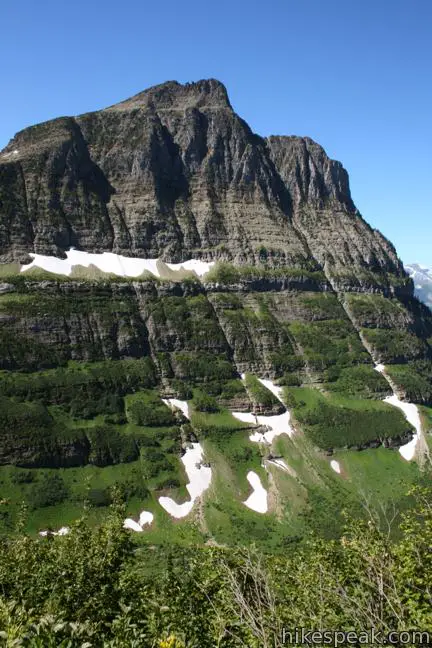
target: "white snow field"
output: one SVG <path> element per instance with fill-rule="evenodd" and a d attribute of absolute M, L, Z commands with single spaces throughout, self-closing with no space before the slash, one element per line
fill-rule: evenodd
<path fill-rule="evenodd" d="M 145 525 L 150 525 L 152 522 L 154 517 L 152 513 L 147 511 L 142 511 L 139 517 L 139 523 L 130 518 L 125 519 L 123 526 L 124 528 L 133 530 L 137 532 L 142 532 Z"/>
<path fill-rule="evenodd" d="M 258 378 L 259 382 L 266 388 L 283 404 L 284 404 L 281 395 L 282 397 L 283 388 L 274 384 L 271 380 Z"/>
<path fill-rule="evenodd" d="M 271 429 L 263 434 L 256 432 L 250 435 L 249 439 L 253 442 L 265 443 L 270 445 L 275 437 L 281 434 L 293 435 L 294 431 L 290 424 L 290 414 L 288 410 L 284 413 L 279 415 L 269 416 L 255 415 L 252 413 L 232 412 L 233 416 L 242 422 L 253 423 L 269 427 Z M 268 389 L 284 404 L 281 397 L 282 389 L 269 380 L 257 379 Z M 244 379 L 244 374 L 241 375 L 242 379 Z"/>
<path fill-rule="evenodd" d="M 296 473 L 294 469 L 289 466 L 284 460 L 279 458 L 274 458 L 276 459 L 267 459 L 266 458 L 265 463 L 273 465 L 289 473 L 292 477 L 296 477 Z"/>
<path fill-rule="evenodd" d="M 189 411 L 188 404 L 186 401 L 182 401 L 177 399 L 162 399 L 163 402 L 167 405 L 174 408 L 181 410 L 184 416 L 189 419 Z"/>
<path fill-rule="evenodd" d="M 417 406 L 414 404 L 400 401 L 394 393 L 393 396 L 390 396 L 384 399 L 384 401 L 400 409 L 404 412 L 406 418 L 411 425 L 415 428 L 416 432 L 413 437 L 412 440 L 399 448 L 400 453 L 408 462 L 414 458 L 416 446 L 421 434 L 421 424 L 419 412 Z"/>
<path fill-rule="evenodd" d="M 196 499 L 202 495 L 209 486 L 211 481 L 212 471 L 210 467 L 202 466 L 203 450 L 200 443 L 192 443 L 191 447 L 187 448 L 181 460 L 184 465 L 189 481 L 186 487 L 189 493 L 191 500 L 178 505 L 172 498 L 166 497 L 159 497 L 159 504 L 171 515 L 176 518 L 182 518 L 189 514 Z M 176 399 L 161 399 L 168 405 L 180 409 L 187 418 L 189 418 L 189 410 L 187 402 Z"/>
<path fill-rule="evenodd" d="M 89 253 L 72 248 L 66 252 L 67 259 L 60 259 L 56 257 L 30 253 L 33 260 L 31 263 L 22 266 L 20 271 L 24 272 L 35 267 L 57 274 L 70 275 L 75 266 L 94 266 L 103 272 L 125 277 L 139 277 L 145 270 L 157 277 L 161 276 L 158 266 L 159 259 L 146 259 L 127 257 L 109 252 L 97 253 Z M 195 272 L 200 277 L 204 276 L 215 263 L 192 259 L 178 264 L 164 264 L 173 271 L 187 270 Z"/>
<path fill-rule="evenodd" d="M 414 404 L 402 401 L 393 392 L 393 395 L 385 398 L 384 401 L 402 410 L 409 423 L 415 428 L 416 432 L 411 441 L 410 441 L 399 448 L 399 452 L 408 462 L 414 458 L 416 446 L 422 433 L 421 422 L 418 407 Z M 386 377 L 385 370 L 385 366 L 381 364 L 376 364 L 375 369 Z"/>
<path fill-rule="evenodd" d="M 141 532 L 144 530 L 143 529 L 139 523 L 130 518 L 126 518 L 123 525 L 124 528 L 132 530 L 136 532 Z"/>
<path fill-rule="evenodd" d="M 196 499 L 202 495 L 209 486 L 211 481 L 212 471 L 210 467 L 202 466 L 203 451 L 200 443 L 192 443 L 192 448 L 187 449 L 181 460 L 185 467 L 186 473 L 189 479 L 189 482 L 186 487 L 189 493 L 191 500 L 179 505 L 172 499 L 168 497 L 160 497 L 159 502 L 164 509 L 171 515 L 176 518 L 182 518 L 189 514 Z"/>
<path fill-rule="evenodd" d="M 267 492 L 264 488 L 261 483 L 260 477 L 253 471 L 249 471 L 247 475 L 247 479 L 253 490 L 250 496 L 243 502 L 246 506 L 252 510 L 259 513 L 266 513 L 268 509 L 267 498 Z"/>
<path fill-rule="evenodd" d="M 341 468 L 339 462 L 335 460 L 331 460 L 330 465 L 331 467 L 336 473 L 340 474 L 341 472 Z"/>
<path fill-rule="evenodd" d="M 208 272 L 215 262 L 208 262 L 192 259 L 187 261 L 175 264 L 171 264 L 165 262 L 169 269 L 174 271 L 178 271 L 182 269 L 195 272 L 198 276 L 202 277 Z"/>
<path fill-rule="evenodd" d="M 57 532 L 45 530 L 39 532 L 39 535 L 44 536 L 44 537 L 48 535 L 59 536 L 63 536 L 68 534 L 70 530 L 69 527 L 61 527 Z"/>

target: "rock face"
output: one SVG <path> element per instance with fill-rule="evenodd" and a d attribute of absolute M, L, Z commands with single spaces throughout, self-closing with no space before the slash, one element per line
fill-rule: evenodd
<path fill-rule="evenodd" d="M 347 266 L 352 270 L 365 268 L 404 277 L 403 269 L 391 244 L 362 220 L 351 199 L 347 174 L 340 163 L 329 159 L 321 147 L 308 138 L 271 137 L 266 140 L 254 134 L 245 122 L 232 110 L 224 85 L 214 79 L 183 85 L 171 81 L 145 91 L 110 108 L 76 117 L 64 117 L 22 130 L 0 154 L 0 261 L 23 260 L 29 252 L 59 255 L 71 246 L 90 251 L 111 251 L 133 256 L 160 257 L 173 263 L 190 257 L 233 260 L 239 263 L 259 263 L 315 268 L 320 265 L 337 275 Z"/>
<path fill-rule="evenodd" d="M 391 243 L 364 221 L 352 201 L 347 173 L 340 163 L 329 159 L 322 148 L 307 137 L 258 137 L 232 109 L 224 85 L 212 79 L 191 84 L 165 83 L 104 110 L 75 117 L 64 117 L 20 131 L 0 154 L 0 264 L 0 320 L 0 387 L 6 398 L 0 401 L 0 463 L 34 466 L 104 465 L 137 459 L 138 442 L 117 432 L 125 412 L 122 398 L 141 389 L 156 388 L 165 395 L 188 400 L 195 389 L 236 411 L 250 411 L 251 403 L 238 374 L 247 373 L 279 379 L 288 386 L 310 385 L 371 399 L 387 396 L 389 385 L 373 368 L 373 362 L 382 362 L 399 394 L 413 401 L 432 405 L 432 312 L 413 296 L 413 283 L 404 270 Z M 156 280 L 144 275 L 132 280 L 84 270 L 70 277 L 19 272 L 18 262 L 28 261 L 30 252 L 61 256 L 72 246 L 88 252 L 112 251 L 119 254 L 176 263 L 190 258 L 220 261 L 202 280 L 185 276 Z M 79 426 L 77 421 L 101 415 L 107 419 L 101 427 Z M 62 406 L 71 429 L 54 416 Z M 255 392 L 257 412 L 264 406 Z"/>

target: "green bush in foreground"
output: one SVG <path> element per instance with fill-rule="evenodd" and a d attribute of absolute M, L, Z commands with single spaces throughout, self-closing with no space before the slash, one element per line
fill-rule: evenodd
<path fill-rule="evenodd" d="M 373 514 L 364 522 L 347 522 L 341 541 L 310 540 L 281 556 L 264 555 L 254 550 L 229 550 L 217 547 L 182 549 L 176 546 L 142 546 L 136 551 L 131 533 L 121 527 L 125 510 L 115 503 L 107 520 L 98 528 L 92 528 L 81 518 L 64 537 L 33 539 L 21 534 L 0 540 L 0 640 L 4 645 L 57 648 L 137 647 L 144 648 L 234 648 L 240 646 L 281 648 L 284 644 L 282 628 L 335 629 L 362 632 L 373 624 L 376 633 L 432 630 L 432 609 L 430 603 L 432 564 L 432 500 L 430 491 L 418 490 L 414 494 L 417 503 L 414 509 L 402 517 L 399 540 L 395 542 L 377 528 Z"/>

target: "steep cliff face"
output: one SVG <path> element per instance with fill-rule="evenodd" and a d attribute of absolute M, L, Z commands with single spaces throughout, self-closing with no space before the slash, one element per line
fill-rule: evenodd
<path fill-rule="evenodd" d="M 214 79 L 185 85 L 171 82 L 152 88 L 110 108 L 74 118 L 66 117 L 28 128 L 17 134 L 0 155 L 0 260 L 23 259 L 29 251 L 58 255 L 71 246 L 91 251 L 111 250 L 131 256 L 158 257 L 174 262 L 190 257 L 315 268 L 324 265 L 335 273 L 347 265 L 351 270 L 364 268 L 403 276 L 402 267 L 392 246 L 361 219 L 351 199 L 347 174 L 340 163 L 330 160 L 321 147 L 307 138 L 283 137 L 259 138 L 232 109 L 223 85 Z"/>
<path fill-rule="evenodd" d="M 322 147 L 309 138 L 272 136 L 267 141 L 271 157 L 292 199 L 293 209 L 293 224 L 303 235 L 312 254 L 327 271 L 336 274 L 345 268 L 366 269 L 373 272 L 387 271 L 402 276 L 403 271 L 394 247 L 377 230 L 373 230 L 361 217 L 352 200 L 350 192 L 348 174 L 339 162 L 329 159 Z"/>
<path fill-rule="evenodd" d="M 258 137 L 232 109 L 223 85 L 213 80 L 183 85 L 170 81 L 104 110 L 75 117 L 64 117 L 20 131 L 0 154 L 0 262 L 15 262 L 15 266 L 0 267 L 0 381 L 7 400 L 0 406 L 14 422 L 16 403 L 19 410 L 20 442 L 14 444 L 14 423 L 5 425 L 0 442 L 0 463 L 67 466 L 94 462 L 95 451 L 101 465 L 137 459 L 139 424 L 127 418 L 130 399 L 140 390 L 157 389 L 160 394 L 192 400 L 211 411 L 214 404 L 239 411 L 280 411 L 255 400 L 261 391 L 248 393 L 238 376 L 243 372 L 277 379 L 288 387 L 317 391 L 370 400 L 389 395 L 389 383 L 373 369 L 373 361 L 382 362 L 401 395 L 420 403 L 432 403 L 432 313 L 413 297 L 413 283 L 404 271 L 392 244 L 363 220 L 351 198 L 347 173 L 340 163 L 329 159 L 322 148 L 307 137 Z M 221 262 L 200 280 L 166 269 L 160 278 L 144 274 L 132 280 L 81 267 L 70 277 L 19 271 L 18 262 L 28 261 L 29 253 L 63 256 L 71 246 L 89 252 L 111 251 L 119 254 L 176 263 L 190 258 Z M 355 406 L 342 417 L 340 440 L 352 434 Z M 163 421 L 145 447 L 152 448 L 157 436 L 172 434 Z M 328 421 L 340 418 L 339 405 L 327 405 Z M 393 420 L 384 407 L 382 414 L 391 433 Z M 366 438 L 380 445 L 381 435 Z M 51 428 L 52 442 L 43 434 Z"/>

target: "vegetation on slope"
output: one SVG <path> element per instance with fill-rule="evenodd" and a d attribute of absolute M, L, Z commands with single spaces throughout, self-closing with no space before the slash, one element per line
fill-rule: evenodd
<path fill-rule="evenodd" d="M 380 532 L 373 517 L 363 523 L 348 521 L 340 542 L 312 539 L 294 551 L 276 557 L 241 549 L 160 547 L 156 549 L 146 544 L 136 551 L 130 533 L 122 528 L 124 512 L 116 503 L 107 521 L 93 529 L 85 518 L 78 521 L 68 536 L 33 540 L 23 534 L 3 540 L 0 553 L 0 617 L 1 639 L 5 645 L 77 648 L 84 645 L 117 648 L 136 645 L 145 648 L 233 648 L 241 644 L 256 648 L 287 645 L 283 632 L 298 627 L 349 630 L 361 633 L 373 623 L 376 633 L 432 630 L 432 620 L 429 593 L 432 568 L 430 550 L 432 539 L 431 495 L 426 491 L 418 491 L 416 509 L 404 515 L 398 541 L 392 542 L 386 532 Z"/>
<path fill-rule="evenodd" d="M 308 388 L 295 388 L 287 388 L 286 403 L 303 430 L 314 444 L 322 449 L 345 448 L 359 448 L 368 446 L 375 442 L 379 445 L 389 439 L 400 439 L 409 440 L 412 432 L 412 428 L 401 411 L 388 404 L 378 401 L 354 399 L 335 395 L 326 396 L 316 390 Z"/>

